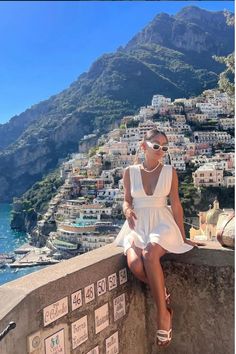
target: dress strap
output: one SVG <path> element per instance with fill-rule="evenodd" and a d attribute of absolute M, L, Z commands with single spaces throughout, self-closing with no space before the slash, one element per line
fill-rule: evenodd
<path fill-rule="evenodd" d="M 167 194 L 169 195 L 171 188 L 172 182 L 173 172 L 172 165 L 164 165 L 166 166 L 167 174 L 166 186 Z"/>
<path fill-rule="evenodd" d="M 139 169 L 138 165 L 131 165 L 129 166 L 130 178 L 130 187 L 131 193 L 134 192 L 135 189 L 137 189 L 137 184 L 139 180 L 138 177 L 138 167 Z"/>

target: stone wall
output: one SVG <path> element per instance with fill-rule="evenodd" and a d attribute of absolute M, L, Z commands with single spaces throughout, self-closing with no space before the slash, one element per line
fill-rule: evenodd
<path fill-rule="evenodd" d="M 42 270 L 6 284 L 0 287 L 0 333 L 4 330 L 11 320 L 16 323 L 16 328 L 10 331 L 0 342 L 0 354 L 41 354 L 56 353 L 77 354 L 153 354 L 158 352 L 155 343 L 155 306 L 148 288 L 133 277 L 129 271 L 121 248 L 109 245 Z M 183 254 L 166 254 L 161 260 L 165 276 L 167 289 L 171 292 L 172 306 L 174 310 L 172 343 L 165 349 L 165 353 L 190 354 L 204 353 L 209 354 L 232 354 L 234 350 L 234 251 L 212 244 Z"/>

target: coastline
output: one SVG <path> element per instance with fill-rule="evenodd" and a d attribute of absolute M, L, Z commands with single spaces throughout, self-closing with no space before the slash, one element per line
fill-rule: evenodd
<path fill-rule="evenodd" d="M 23 245 L 28 244 L 29 238 L 27 234 L 23 232 L 16 231 L 11 229 L 10 225 L 11 215 L 11 210 L 12 206 L 8 203 L 0 203 L 0 246 L 1 254 L 13 254 L 16 256 L 18 255 L 13 252 L 16 250 L 23 246 Z M 27 264 L 27 267 L 22 267 L 18 266 L 16 267 L 12 267 L 13 262 L 5 266 L 0 268 L 0 286 L 8 282 L 43 268 L 48 265 L 44 263 Z"/>

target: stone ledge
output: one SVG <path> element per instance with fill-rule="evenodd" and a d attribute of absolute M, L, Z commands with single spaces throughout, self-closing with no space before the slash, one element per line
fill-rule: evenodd
<path fill-rule="evenodd" d="M 98 344 L 101 352 L 105 354 L 105 340 L 118 331 L 119 337 L 119 354 L 133 354 L 133 350 L 138 354 L 155 354 L 157 349 L 154 342 L 156 326 L 155 321 L 155 304 L 147 287 L 136 279 L 128 271 L 128 282 L 96 298 L 90 304 L 84 304 L 81 309 L 71 311 L 71 294 L 78 290 L 82 289 L 92 283 L 96 284 L 99 279 L 106 278 L 113 273 L 119 274 L 119 270 L 127 267 L 126 258 L 123 254 L 123 248 L 111 244 L 58 264 L 43 269 L 6 284 L 0 287 L 0 332 L 13 320 L 17 323 L 17 327 L 6 336 L 0 343 L 0 354 L 18 354 L 27 353 L 27 338 L 38 334 L 43 344 L 47 337 L 60 330 L 64 330 L 66 345 L 66 354 L 86 353 Z M 221 353 L 232 354 L 233 340 L 233 311 L 234 299 L 233 295 L 234 283 L 234 251 L 223 247 L 218 243 L 211 242 L 183 254 L 166 254 L 161 260 L 165 276 L 167 289 L 171 292 L 171 302 L 174 309 L 173 335 L 173 344 L 164 350 L 168 354 L 197 354 L 205 351 L 209 354 Z M 43 326 L 43 309 L 65 297 L 69 298 L 69 313 L 51 323 L 47 327 Z M 71 329 L 72 323 L 86 315 L 88 316 L 89 334 L 89 340 L 74 350 L 71 349 L 72 338 Z M 109 304 L 109 326 L 96 336 L 94 324 L 94 311 L 105 303 Z M 114 318 L 114 299 L 121 295 L 125 296 L 126 306 L 126 314 L 117 322 Z M 42 348 L 33 354 L 45 354 Z M 227 341 L 222 341 L 223 337 L 227 337 Z"/>
<path fill-rule="evenodd" d="M 99 263 L 116 255 L 123 256 L 123 248 L 114 246 L 113 243 L 81 255 L 62 262 L 58 264 L 50 266 L 0 286 L 0 320 L 9 311 L 23 299 L 34 290 L 47 284 L 55 281 L 68 275 L 88 267 L 95 263 Z M 174 261 L 180 263 L 213 266 L 217 267 L 228 266 L 234 266 L 234 250 L 222 247 L 218 242 L 204 241 L 207 246 L 199 246 L 199 249 L 195 248 L 188 252 L 181 254 L 170 253 L 163 256 L 161 260 L 162 262 L 169 261 Z M 9 301 L 6 305 L 5 298 L 10 293 Z M 127 259 L 124 255 L 123 259 Z"/>

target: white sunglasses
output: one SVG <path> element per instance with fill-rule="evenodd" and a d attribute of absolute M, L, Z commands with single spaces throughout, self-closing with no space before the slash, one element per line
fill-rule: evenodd
<path fill-rule="evenodd" d="M 163 146 L 157 143 L 151 143 L 150 141 L 146 141 L 147 145 L 153 149 L 153 150 L 157 150 L 161 149 L 163 152 L 167 152 L 168 150 L 168 146 Z"/>

